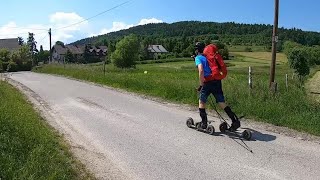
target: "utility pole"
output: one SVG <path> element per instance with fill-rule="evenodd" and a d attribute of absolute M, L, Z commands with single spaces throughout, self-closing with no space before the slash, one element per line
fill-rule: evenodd
<path fill-rule="evenodd" d="M 278 39 L 277 30 L 278 32 L 278 26 L 279 8 L 279 0 L 275 0 L 275 8 L 274 25 L 273 29 L 272 44 L 272 60 L 270 70 L 270 82 L 269 87 L 272 89 L 276 90 L 276 86 L 277 86 L 274 79 L 275 79 L 275 74 L 276 56 L 276 51 Z"/>
<path fill-rule="evenodd" d="M 49 32 L 50 46 L 50 57 L 49 61 L 51 61 L 49 63 L 53 62 L 52 61 L 52 46 L 51 33 L 51 29 L 50 27 L 48 34 Z"/>

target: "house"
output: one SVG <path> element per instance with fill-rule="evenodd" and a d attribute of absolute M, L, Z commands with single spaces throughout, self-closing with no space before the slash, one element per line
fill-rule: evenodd
<path fill-rule="evenodd" d="M 158 58 L 161 54 L 165 54 L 169 52 L 161 45 L 149 45 L 147 49 L 149 58 L 155 59 L 159 59 Z"/>
<path fill-rule="evenodd" d="M 66 52 L 67 54 L 67 50 L 64 46 L 60 45 L 54 45 L 52 49 L 52 62 L 49 63 L 64 63 Z"/>
<path fill-rule="evenodd" d="M 81 46 L 69 45 L 64 46 L 66 47 L 67 51 L 69 50 L 73 55 L 75 59 L 79 59 L 79 58 L 83 57 L 84 51 L 85 46 Z"/>
<path fill-rule="evenodd" d="M 19 49 L 20 49 L 21 46 L 19 44 L 18 38 L 10 38 L 8 39 L 0 39 L 0 49 L 8 49 L 10 51 L 15 51 Z"/>
<path fill-rule="evenodd" d="M 54 45 L 52 49 L 52 62 L 55 63 L 63 63 L 65 59 L 65 56 L 68 51 L 70 51 L 76 59 L 80 59 L 80 58 L 84 57 L 85 51 L 87 47 L 89 56 L 91 56 L 95 58 L 104 59 L 104 58 L 107 54 L 107 47 L 105 46 L 100 46 L 82 45 Z"/>

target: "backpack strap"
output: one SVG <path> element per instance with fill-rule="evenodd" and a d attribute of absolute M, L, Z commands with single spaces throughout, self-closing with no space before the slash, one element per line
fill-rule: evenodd
<path fill-rule="evenodd" d="M 222 70 L 222 68 L 219 62 L 218 61 L 216 55 L 219 53 L 216 53 L 213 58 L 214 58 L 215 61 L 217 65 L 219 70 Z"/>

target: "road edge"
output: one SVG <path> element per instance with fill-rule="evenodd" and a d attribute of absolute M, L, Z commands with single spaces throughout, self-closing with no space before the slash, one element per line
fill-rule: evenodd
<path fill-rule="evenodd" d="M 48 126 L 52 128 L 58 135 L 62 137 L 63 143 L 67 146 L 75 161 L 79 165 L 81 171 L 80 174 L 87 172 L 95 179 L 107 179 L 114 180 L 131 179 L 111 161 L 111 159 L 94 147 L 94 145 L 87 141 L 83 137 L 79 137 L 79 135 L 69 127 L 63 127 L 66 125 L 59 124 L 56 119 L 57 119 L 57 115 L 42 98 L 29 88 L 21 83 L 14 80 L 7 76 L 5 76 L 4 80 L 16 88 L 25 96 L 27 101 L 33 105 L 35 111 L 47 122 Z M 69 131 L 73 131 L 72 133 Z"/>

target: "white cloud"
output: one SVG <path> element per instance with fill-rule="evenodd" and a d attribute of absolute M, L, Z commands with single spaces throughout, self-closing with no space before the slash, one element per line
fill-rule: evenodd
<path fill-rule="evenodd" d="M 94 36 L 106 34 L 108 33 L 117 31 L 130 28 L 135 26 L 148 24 L 153 23 L 161 23 L 164 21 L 160 20 L 159 20 L 155 18 L 150 18 L 152 19 L 144 19 L 140 20 L 140 22 L 138 24 L 134 25 L 133 24 L 127 25 L 126 23 L 122 22 L 113 22 L 113 26 L 109 29 L 105 28 L 103 29 L 98 33 L 94 34 L 94 33 L 89 35 L 92 36 Z"/>
<path fill-rule="evenodd" d="M 155 18 L 150 18 L 152 19 L 143 19 L 137 24 L 139 25 L 143 25 L 153 23 L 161 23 L 164 21 L 160 20 L 159 20 Z"/>
<path fill-rule="evenodd" d="M 49 38 L 48 31 L 50 27 L 52 30 L 52 46 L 57 41 L 61 41 L 65 43 L 70 43 L 77 40 L 81 38 L 88 37 L 105 34 L 112 32 L 130 28 L 135 26 L 148 24 L 151 23 L 159 23 L 164 22 L 155 18 L 145 19 L 141 19 L 139 23 L 135 24 L 127 24 L 124 22 L 113 22 L 111 28 L 104 28 L 97 33 L 93 33 L 90 30 L 90 26 L 92 29 L 95 25 L 91 24 L 78 14 L 74 12 L 69 13 L 63 12 L 56 12 L 48 17 L 49 25 L 37 24 L 32 24 L 24 26 L 17 25 L 16 23 L 12 21 L 0 27 L 0 39 L 7 38 L 16 38 L 19 36 L 23 38 L 26 43 L 28 36 L 28 32 L 31 32 L 35 34 L 35 39 L 37 42 L 37 46 L 39 50 L 41 44 L 45 50 L 49 50 Z"/>
<path fill-rule="evenodd" d="M 63 28 L 63 31 L 74 31 L 79 30 L 83 27 L 87 26 L 88 25 L 88 21 L 85 21 L 85 19 L 77 14 L 73 12 L 71 13 L 59 12 L 57 12 L 49 16 L 50 22 L 52 24 L 56 27 L 54 28 Z M 80 22 L 82 23 L 77 23 Z M 67 27 L 68 26 L 70 27 Z"/>
<path fill-rule="evenodd" d="M 52 30 L 52 46 L 57 41 L 61 41 L 66 43 L 74 37 L 74 33 L 82 31 L 88 31 L 88 23 L 84 18 L 73 12 L 71 13 L 57 12 L 49 16 L 49 20 L 50 24 L 46 25 L 36 24 L 24 26 L 19 26 L 14 22 L 10 22 L 1 27 L 0 28 L 0 39 L 7 38 L 15 38 L 21 36 L 26 43 L 28 36 L 28 32 L 33 32 L 35 35 L 35 39 L 37 42 L 37 47 L 40 48 L 40 45 L 43 45 L 43 48 L 49 50 L 49 38 L 48 31 L 50 27 Z M 82 23 L 74 24 L 80 22 L 83 21 Z M 73 26 L 66 27 L 70 25 Z M 85 34 L 88 35 L 88 33 Z"/>
<path fill-rule="evenodd" d="M 107 28 L 103 28 L 98 34 L 91 34 L 88 36 L 95 36 L 105 34 L 112 32 L 121 30 L 130 28 L 134 26 L 133 24 L 129 25 L 128 25 L 123 22 L 113 22 L 112 28 L 108 29 Z"/>

